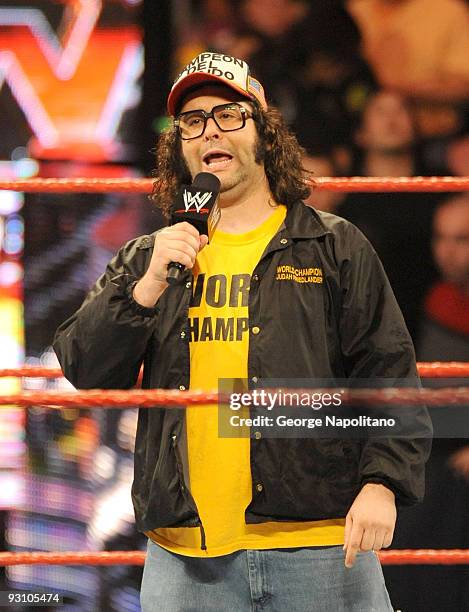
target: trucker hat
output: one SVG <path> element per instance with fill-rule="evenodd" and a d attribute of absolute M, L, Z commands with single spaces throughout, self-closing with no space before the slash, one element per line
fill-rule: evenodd
<path fill-rule="evenodd" d="M 183 98 L 189 91 L 202 84 L 211 82 L 220 83 L 231 88 L 247 98 L 257 100 L 265 110 L 267 105 L 262 85 L 256 79 L 251 76 L 248 64 L 243 60 L 225 54 L 209 52 L 203 52 L 196 57 L 188 64 L 184 68 L 177 77 L 169 94 L 167 104 L 168 113 L 174 116 L 178 111 Z"/>

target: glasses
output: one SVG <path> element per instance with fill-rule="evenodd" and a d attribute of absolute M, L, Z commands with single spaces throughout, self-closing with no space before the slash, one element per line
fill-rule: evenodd
<path fill-rule="evenodd" d="M 228 103 L 215 106 L 209 113 L 203 110 L 196 110 L 180 113 L 174 122 L 182 140 L 190 140 L 201 136 L 205 131 L 208 119 L 212 118 L 220 130 L 224 132 L 234 131 L 244 128 L 247 118 L 252 118 L 252 115 L 242 106 L 236 103 Z"/>

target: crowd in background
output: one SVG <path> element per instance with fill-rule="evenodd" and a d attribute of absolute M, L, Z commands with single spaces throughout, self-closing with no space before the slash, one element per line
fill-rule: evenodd
<path fill-rule="evenodd" d="M 469 3 L 461 0 L 194 0 L 187 3 L 189 11 L 177 19 L 181 44 L 178 49 L 175 70 L 199 52 L 208 49 L 244 58 L 265 88 L 269 102 L 280 108 L 305 150 L 304 165 L 314 176 L 361 176 L 384 177 L 449 175 L 469 177 Z M 350 219 L 367 235 L 380 256 L 413 337 L 419 361 L 469 361 L 469 195 L 420 193 L 342 194 L 314 191 L 306 204 Z M 432 414 L 437 431 L 427 473 L 427 497 L 425 503 L 402 514 L 393 543 L 396 548 L 469 548 L 469 439 L 455 439 L 462 427 L 468 429 L 463 416 L 444 412 Z M 468 568 L 419 568 L 386 568 L 386 576 L 393 601 L 404 610 L 466 610 L 469 599 Z"/>

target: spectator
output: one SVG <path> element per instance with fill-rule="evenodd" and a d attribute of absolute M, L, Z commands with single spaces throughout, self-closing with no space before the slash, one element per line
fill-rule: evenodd
<path fill-rule="evenodd" d="M 433 252 L 442 280 L 433 286 L 427 296 L 425 303 L 425 318 L 422 324 L 419 348 L 421 358 L 425 360 L 452 360 L 469 361 L 469 193 L 449 198 L 436 212 L 434 221 Z"/>
<path fill-rule="evenodd" d="M 469 101 L 469 7 L 461 0 L 348 0 L 347 7 L 362 33 L 364 56 L 373 68 L 376 77 L 382 86 L 395 89 L 415 100 L 417 117 L 421 133 L 426 137 L 445 136 L 461 127 L 462 112 L 459 104 Z"/>
<path fill-rule="evenodd" d="M 415 121 L 411 110 L 404 97 L 390 91 L 382 90 L 370 96 L 364 109 L 361 123 L 355 135 L 356 143 L 364 152 L 362 166 L 367 176 L 410 176 L 416 174 L 418 162 L 415 153 L 417 139 Z"/>
<path fill-rule="evenodd" d="M 338 210 L 338 214 L 354 222 L 369 238 L 380 256 L 406 320 L 410 332 L 415 339 L 419 304 L 434 275 L 430 260 L 431 214 L 437 198 L 431 194 L 394 193 L 368 194 L 349 194 Z M 379 177 L 393 177 L 421 175 L 426 173 L 420 161 L 418 151 L 418 138 L 412 111 L 404 98 L 398 94 L 382 89 L 369 97 L 355 135 L 357 154 L 352 169 L 352 175 Z"/>
<path fill-rule="evenodd" d="M 434 408 L 432 416 L 435 436 L 430 459 L 427 465 L 426 494 L 423 504 L 415 511 L 401 512 L 393 543 L 394 548 L 469 548 L 469 439 L 454 436 L 469 435 L 468 419 L 462 407 L 446 408 Z M 417 357 L 423 361 L 469 361 L 469 194 L 452 196 L 439 207 L 434 217 L 432 246 L 434 256 L 441 278 L 427 294 L 417 347 Z M 449 612 L 466 610 L 469 599 L 469 571 L 467 566 L 441 567 L 424 566 L 418 568 L 406 567 L 404 572 L 395 568 L 384 568 L 393 603 L 404 610 Z"/>

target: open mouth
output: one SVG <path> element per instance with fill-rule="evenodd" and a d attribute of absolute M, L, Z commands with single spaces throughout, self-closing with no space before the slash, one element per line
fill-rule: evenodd
<path fill-rule="evenodd" d="M 203 157 L 203 162 L 206 167 L 212 170 L 221 169 L 227 167 L 233 158 L 232 156 L 226 153 L 220 153 L 209 153 Z"/>

